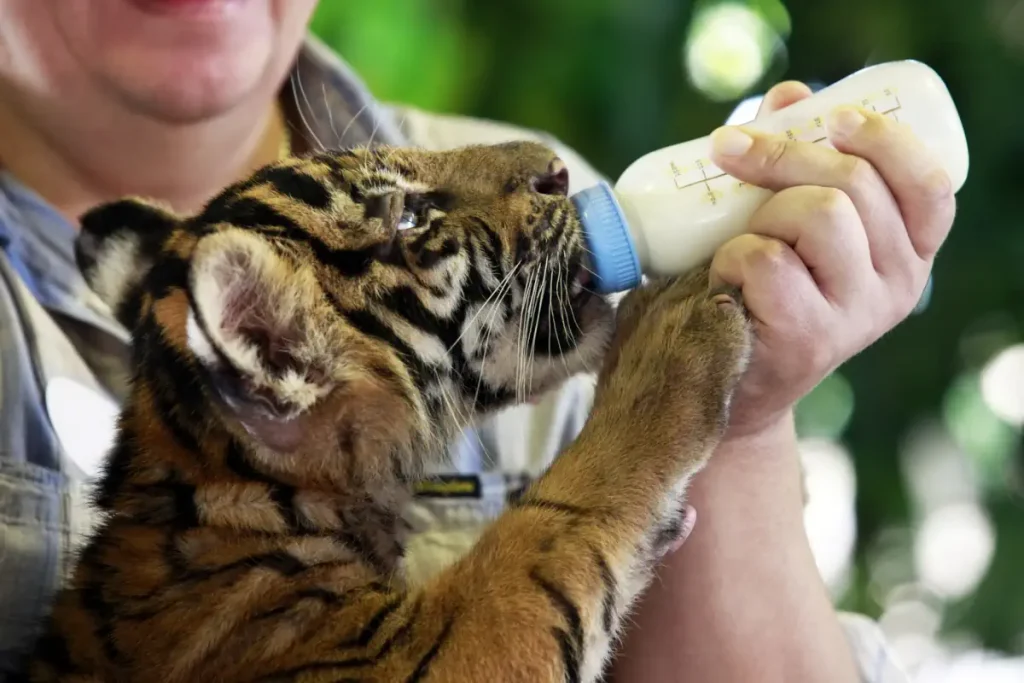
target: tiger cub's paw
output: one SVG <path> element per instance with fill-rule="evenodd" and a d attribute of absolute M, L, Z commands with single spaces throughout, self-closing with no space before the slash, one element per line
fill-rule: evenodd
<path fill-rule="evenodd" d="M 689 275 L 652 282 L 630 294 L 622 303 L 616 339 L 603 373 L 599 393 L 601 400 L 614 402 L 650 429 L 668 430 L 696 438 L 723 430 L 728 416 L 728 406 L 737 383 L 747 367 L 752 349 L 751 327 L 740 294 L 735 289 L 709 288 L 706 268 Z"/>

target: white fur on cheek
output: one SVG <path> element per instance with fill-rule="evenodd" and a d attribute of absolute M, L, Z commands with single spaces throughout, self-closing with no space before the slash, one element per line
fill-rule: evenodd
<path fill-rule="evenodd" d="M 143 269 L 139 267 L 140 242 L 138 235 L 127 233 L 107 238 L 95 263 L 89 272 L 90 287 L 103 302 L 112 310 L 117 308 L 125 298 L 129 290 L 135 285 Z"/>
<path fill-rule="evenodd" d="M 208 366 L 215 366 L 220 363 L 215 350 L 210 341 L 200 327 L 196 318 L 195 311 L 190 308 L 188 314 L 186 327 L 188 347 L 196 356 L 200 361 Z"/>

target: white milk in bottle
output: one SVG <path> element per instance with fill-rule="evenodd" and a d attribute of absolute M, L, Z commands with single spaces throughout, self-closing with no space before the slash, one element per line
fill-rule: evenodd
<path fill-rule="evenodd" d="M 708 260 L 723 243 L 745 232 L 752 214 L 772 195 L 771 191 L 740 182 L 714 166 L 710 160 L 710 136 L 652 151 L 629 166 L 611 189 L 605 182 L 572 196 L 585 230 L 594 289 L 603 293 L 622 292 L 639 284 L 643 275 L 666 276 L 682 274 Z M 957 192 L 965 182 L 968 168 L 968 151 L 964 131 L 955 106 L 943 80 L 929 67 L 914 60 L 881 64 L 861 70 L 799 102 L 746 125 L 753 130 L 785 134 L 792 139 L 827 144 L 825 120 L 830 111 L 841 105 L 854 105 L 890 116 L 909 126 L 945 167 Z"/>

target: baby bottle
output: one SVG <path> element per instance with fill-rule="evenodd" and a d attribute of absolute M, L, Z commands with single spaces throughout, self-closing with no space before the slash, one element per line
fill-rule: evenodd
<path fill-rule="evenodd" d="M 742 183 L 715 167 L 709 159 L 711 140 L 708 136 L 648 153 L 629 166 L 612 188 L 603 182 L 572 196 L 585 231 L 594 289 L 603 293 L 621 292 L 639 285 L 642 275 L 669 276 L 684 273 L 710 258 L 721 244 L 745 232 L 751 215 L 773 194 L 769 190 Z M 839 105 L 855 105 L 890 116 L 908 125 L 943 164 L 957 192 L 965 182 L 968 169 L 968 151 L 964 131 L 954 103 L 942 79 L 929 67 L 917 61 L 898 61 L 865 68 L 797 103 L 748 124 L 750 129 L 785 134 L 792 139 L 828 144 L 824 120 L 830 111 Z"/>

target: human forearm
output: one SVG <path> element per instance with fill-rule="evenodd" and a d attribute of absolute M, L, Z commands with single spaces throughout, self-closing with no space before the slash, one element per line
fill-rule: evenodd
<path fill-rule="evenodd" d="M 712 682 L 850 683 L 857 680 L 853 658 L 815 564 L 803 526 L 801 481 L 795 438 L 789 419 L 764 435 L 725 442 L 691 487 L 689 499 L 698 511 L 699 521 L 683 548 L 668 559 L 637 609 L 634 628 L 628 633 L 613 668 L 613 683 Z"/>

